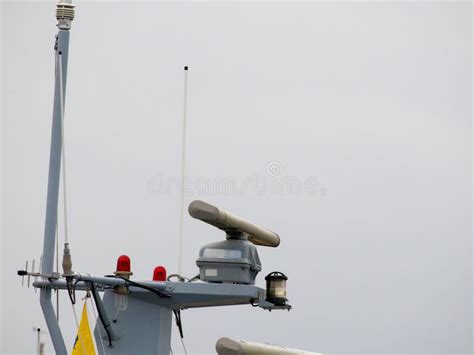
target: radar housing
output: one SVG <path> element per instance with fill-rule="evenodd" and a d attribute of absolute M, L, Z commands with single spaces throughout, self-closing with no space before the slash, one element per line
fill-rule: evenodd
<path fill-rule="evenodd" d="M 222 230 L 226 233 L 226 240 L 205 245 L 200 249 L 199 256 L 196 263 L 200 270 L 200 279 L 206 282 L 219 283 L 254 284 L 257 274 L 261 271 L 262 267 L 257 250 L 256 245 L 272 247 L 277 247 L 280 243 L 280 238 L 276 233 L 246 221 L 219 208 L 203 201 L 195 200 L 189 206 L 188 211 L 191 216 Z"/>

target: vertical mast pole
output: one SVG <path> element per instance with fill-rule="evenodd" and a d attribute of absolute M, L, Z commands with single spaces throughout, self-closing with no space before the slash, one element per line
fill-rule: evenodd
<path fill-rule="evenodd" d="M 57 6 L 56 14 L 59 30 L 57 35 L 55 48 L 57 61 L 56 62 L 53 115 L 52 124 L 50 153 L 45 226 L 42 260 L 42 268 L 41 273 L 45 275 L 51 275 L 53 272 L 56 234 L 58 215 L 58 201 L 60 178 L 61 162 L 62 140 L 62 109 L 64 96 L 66 87 L 69 43 L 69 32 L 74 14 L 74 8 L 70 0 L 60 0 Z M 52 289 L 48 288 L 42 288 L 40 294 L 40 302 L 56 354 L 67 355 L 67 350 L 65 344 L 54 310 L 51 298 Z M 62 73 L 58 72 L 62 69 Z"/>
<path fill-rule="evenodd" d="M 188 80 L 188 66 L 184 66 L 184 89 L 183 110 L 182 143 L 181 168 L 180 201 L 179 229 L 178 232 L 178 275 L 182 276 L 182 254 L 184 214 L 184 190 L 186 175 L 186 138 L 187 116 L 187 102 Z"/>

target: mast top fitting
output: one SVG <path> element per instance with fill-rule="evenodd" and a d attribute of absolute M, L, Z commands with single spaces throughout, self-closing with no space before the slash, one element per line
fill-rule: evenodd
<path fill-rule="evenodd" d="M 56 17 L 58 21 L 57 26 L 60 29 L 65 30 L 69 30 L 71 27 L 71 23 L 74 18 L 74 5 L 72 5 L 72 0 L 59 0 L 59 1 L 56 8 Z"/>

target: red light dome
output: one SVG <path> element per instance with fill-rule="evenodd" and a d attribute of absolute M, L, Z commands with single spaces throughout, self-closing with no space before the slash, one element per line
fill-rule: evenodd
<path fill-rule="evenodd" d="M 119 272 L 124 273 L 122 272 L 129 273 L 130 273 L 131 269 L 131 263 L 130 258 L 126 255 L 120 255 L 117 260 L 117 264 L 116 271 Z"/>
<path fill-rule="evenodd" d="M 166 281 L 167 273 L 166 268 L 162 266 L 156 266 L 153 273 L 153 281 Z"/>

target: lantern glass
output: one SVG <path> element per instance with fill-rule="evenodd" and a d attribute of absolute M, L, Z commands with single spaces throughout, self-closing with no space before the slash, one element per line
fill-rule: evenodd
<path fill-rule="evenodd" d="M 279 279 L 270 281 L 269 289 L 273 297 L 286 297 L 286 280 Z"/>
<path fill-rule="evenodd" d="M 277 272 L 273 272 L 266 276 L 267 289 L 266 292 L 266 300 L 276 305 L 285 305 L 287 300 L 286 296 L 287 294 L 286 288 L 287 278 L 283 273 Z"/>

